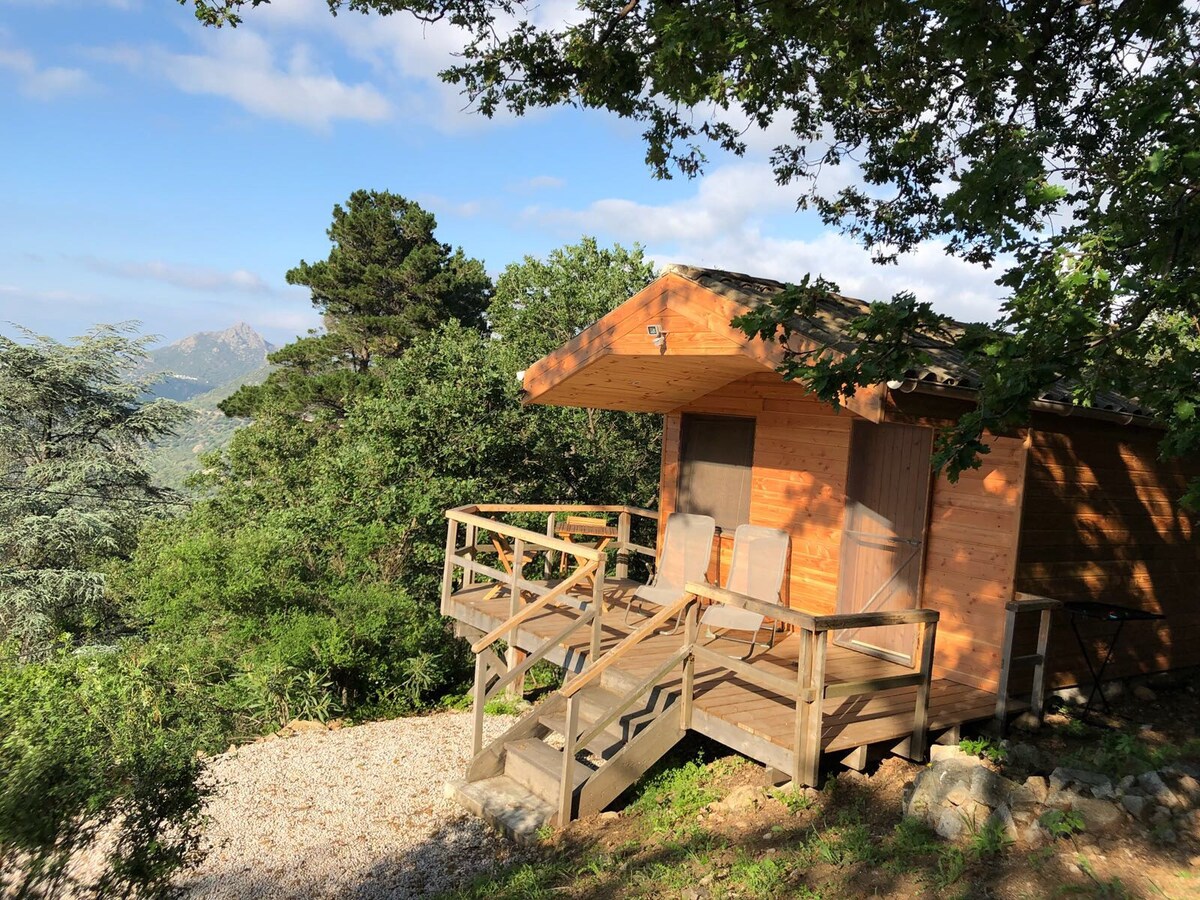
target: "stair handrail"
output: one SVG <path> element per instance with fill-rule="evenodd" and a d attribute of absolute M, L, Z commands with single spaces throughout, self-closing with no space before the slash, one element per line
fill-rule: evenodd
<path fill-rule="evenodd" d="M 588 743 L 639 698 L 657 685 L 672 668 L 682 664 L 684 668 L 681 716 L 686 717 L 692 691 L 693 646 L 697 629 L 697 597 L 692 594 L 686 594 L 664 607 L 599 660 L 560 689 L 559 693 L 566 697 L 567 702 L 558 812 L 560 826 L 572 820 L 574 812 L 574 771 L 577 748 Z M 633 689 L 623 693 L 622 699 L 597 722 L 581 733 L 579 723 L 579 691 L 640 642 L 659 630 L 660 626 L 687 608 L 687 624 L 681 648 Z"/>
<path fill-rule="evenodd" d="M 1009 683 L 1015 666 L 1033 665 L 1030 698 L 1030 711 L 1040 722 L 1044 716 L 1045 693 L 1045 675 L 1052 613 L 1063 605 L 1060 600 L 1030 593 L 1017 592 L 1006 604 L 1005 632 L 1001 646 L 1001 671 L 999 677 L 994 723 L 997 733 L 1003 735 L 1006 728 L 1009 699 Z M 1038 613 L 1038 634 L 1034 653 L 1019 657 L 1013 656 L 1018 614 Z"/>
<path fill-rule="evenodd" d="M 694 596 L 689 593 L 661 609 L 638 629 L 631 633 L 607 653 L 561 688 L 560 692 L 569 699 L 630 651 L 633 647 L 652 634 L 665 622 L 680 612 L 690 603 L 694 602 Z"/>
<path fill-rule="evenodd" d="M 515 615 L 511 616 L 492 631 L 472 644 L 471 649 L 476 655 L 496 641 L 509 634 L 527 620 L 576 586 L 582 581 L 596 571 L 598 563 L 591 562 L 577 570 L 538 599 L 526 605 Z"/>
<path fill-rule="evenodd" d="M 592 608 L 573 620 L 562 630 L 547 640 L 536 650 L 530 652 L 520 664 L 499 677 L 489 688 L 486 684 L 487 662 L 483 653 L 477 653 L 476 660 L 473 705 L 473 755 L 478 755 L 483 748 L 482 731 L 485 704 L 501 690 L 525 675 L 532 666 L 545 657 L 548 652 L 559 645 L 573 632 L 597 617 L 599 610 Z"/>

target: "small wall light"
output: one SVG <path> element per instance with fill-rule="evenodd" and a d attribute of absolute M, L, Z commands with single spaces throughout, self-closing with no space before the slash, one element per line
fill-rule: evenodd
<path fill-rule="evenodd" d="M 647 334 L 652 338 L 653 344 L 660 348 L 665 347 L 667 333 L 661 324 L 651 324 L 646 327 Z"/>

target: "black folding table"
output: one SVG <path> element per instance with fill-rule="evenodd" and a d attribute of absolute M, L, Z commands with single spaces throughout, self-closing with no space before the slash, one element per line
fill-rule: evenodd
<path fill-rule="evenodd" d="M 1125 624 L 1132 621 L 1160 620 L 1166 617 L 1160 614 L 1125 606 L 1097 601 L 1064 601 L 1062 606 L 1070 614 L 1071 626 L 1077 640 L 1081 653 L 1093 679 L 1093 684 L 1083 711 L 1084 719 L 1088 715 L 1093 701 L 1098 692 L 1106 714 L 1111 714 L 1111 708 L 1100 686 L 1103 674 L 1113 655 Z M 1107 650 L 1103 652 L 1098 669 L 1094 666 L 1089 649 L 1079 629 L 1078 622 L 1081 617 L 1115 624 L 1115 629 L 1110 635 Z"/>

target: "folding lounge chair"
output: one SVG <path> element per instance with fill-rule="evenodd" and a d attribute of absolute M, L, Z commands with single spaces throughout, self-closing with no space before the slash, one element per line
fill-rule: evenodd
<path fill-rule="evenodd" d="M 726 585 L 727 590 L 769 603 L 781 603 L 781 590 L 789 553 L 790 537 L 785 531 L 772 528 L 745 524 L 738 527 L 735 533 L 731 565 Z M 722 638 L 750 645 L 743 658 L 749 657 L 758 643 L 758 637 L 765 619 L 764 615 L 743 609 L 715 603 L 706 609 L 701 619 L 701 625 L 707 627 L 710 638 L 715 630 L 751 633 L 748 640 L 723 633 Z M 775 638 L 776 622 L 772 620 L 769 640 L 764 645 L 769 648 Z"/>
<path fill-rule="evenodd" d="M 626 611 L 625 620 L 628 624 L 635 604 L 640 607 L 648 603 L 658 607 L 672 604 L 686 593 L 685 586 L 688 582 L 701 582 L 705 580 L 711 555 L 716 526 L 714 518 L 704 515 L 674 513 L 667 519 L 663 548 L 652 583 L 637 588 Z"/>

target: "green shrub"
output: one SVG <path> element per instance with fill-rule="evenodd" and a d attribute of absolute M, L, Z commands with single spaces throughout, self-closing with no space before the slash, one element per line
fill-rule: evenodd
<path fill-rule="evenodd" d="M 41 662 L 19 663 L 13 645 L 0 649 L 0 895 L 22 897 L 57 897 L 70 878 L 66 863 L 79 851 L 104 848 L 108 867 L 94 888 L 102 895 L 136 892 L 153 895 L 165 892 L 172 874 L 197 858 L 202 803 L 208 789 L 201 780 L 202 766 L 196 751 L 206 725 L 186 695 L 167 677 L 163 659 L 139 645 L 87 654 L 63 648 Z"/>

